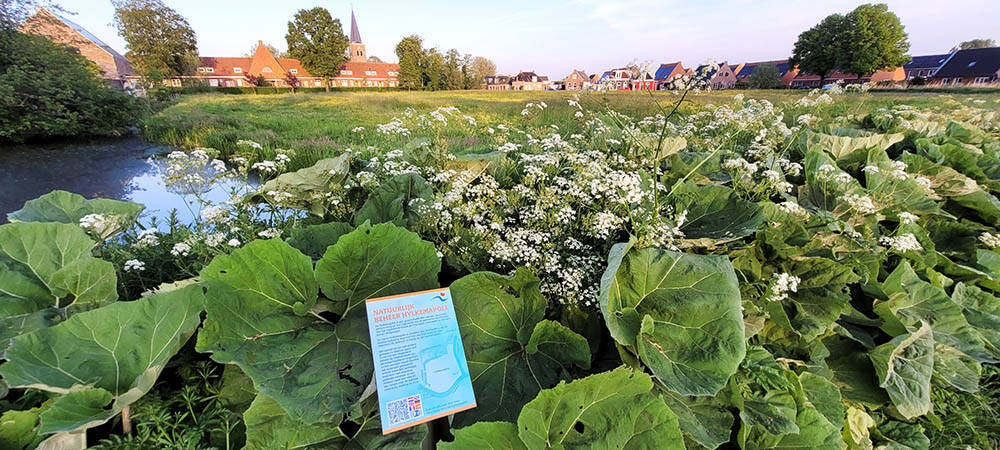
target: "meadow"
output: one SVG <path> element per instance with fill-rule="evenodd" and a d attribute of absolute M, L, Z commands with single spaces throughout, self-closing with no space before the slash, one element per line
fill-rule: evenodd
<path fill-rule="evenodd" d="M 573 93 L 564 91 L 533 92 L 497 91 L 440 91 L 436 92 L 346 92 L 272 95 L 234 95 L 212 94 L 188 95 L 145 122 L 143 133 L 146 138 L 155 142 L 192 148 L 205 147 L 217 149 L 226 154 L 237 151 L 237 141 L 251 140 L 273 148 L 295 149 L 298 155 L 292 166 L 298 168 L 309 166 L 320 158 L 337 154 L 344 149 L 362 143 L 355 128 L 363 127 L 369 130 L 400 115 L 408 108 L 424 112 L 443 106 L 454 106 L 481 124 L 492 124 L 523 120 L 520 114 L 527 102 L 544 102 L 551 107 L 532 115 L 527 125 L 541 126 L 556 125 L 561 131 L 572 134 L 583 131 L 584 124 L 573 116 L 573 108 L 565 100 L 573 98 Z M 996 111 L 999 107 L 996 94 L 879 92 L 865 97 L 843 99 L 821 113 L 831 116 L 862 113 L 899 104 L 905 104 L 924 109 L 945 111 L 969 104 Z M 579 101 L 587 110 L 598 111 L 609 109 L 634 117 L 653 115 L 673 108 L 678 99 L 676 91 L 666 92 L 595 92 L 580 94 Z M 691 114 L 710 104 L 731 103 L 734 96 L 741 93 L 750 98 L 767 100 L 783 108 L 793 105 L 806 91 L 781 90 L 767 91 L 707 91 L 686 96 L 678 111 L 679 115 Z M 443 131 L 454 153 L 476 153 L 490 150 L 465 130 L 455 128 Z M 378 135 L 368 135 L 367 143 L 381 144 Z M 791 112 L 808 112 L 804 107 Z"/>
<path fill-rule="evenodd" d="M 11 448 L 64 445 L 100 448 L 480 448 L 892 448 L 997 448 L 1000 444 L 1000 198 L 1000 97 L 988 94 L 901 94 L 837 88 L 824 91 L 637 93 L 345 93 L 269 96 L 186 96 L 145 123 L 146 138 L 179 146 L 166 157 L 166 184 L 198 205 L 193 223 L 154 224 L 140 218 L 145 205 L 56 191 L 26 203 L 0 227 L 0 325 L 3 349 L 0 442 Z M 368 298 L 450 287 L 477 408 L 383 436 L 373 365 L 364 304 Z M 207 186 L 224 178 L 234 182 L 230 197 L 221 203 L 200 197 Z"/>

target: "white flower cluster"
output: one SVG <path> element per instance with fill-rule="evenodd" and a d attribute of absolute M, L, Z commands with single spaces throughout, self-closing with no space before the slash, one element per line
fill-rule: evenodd
<path fill-rule="evenodd" d="M 82 217 L 79 221 L 79 226 L 85 230 L 94 232 L 95 231 L 99 231 L 106 228 L 114 218 L 100 214 L 89 214 Z"/>
<path fill-rule="evenodd" d="M 145 271 L 145 263 L 139 260 L 135 259 L 131 259 L 126 261 L 123 265 L 123 271 L 127 272 L 134 271 Z"/>
<path fill-rule="evenodd" d="M 770 295 L 767 300 L 774 301 L 780 301 L 788 298 L 789 292 L 797 292 L 798 285 L 802 281 L 799 277 L 788 274 L 789 273 L 784 273 L 777 274 L 770 289 Z"/>
<path fill-rule="evenodd" d="M 139 248 L 146 248 L 158 245 L 159 241 L 156 229 L 145 229 L 138 234 L 134 247 Z"/>
<path fill-rule="evenodd" d="M 988 247 L 993 248 L 1000 247 L 1000 233 L 995 234 L 988 232 L 983 232 L 979 237 L 980 242 L 981 242 Z"/>
<path fill-rule="evenodd" d="M 276 238 L 281 236 L 282 232 L 280 229 L 273 228 L 269 228 L 258 232 L 258 236 L 264 239 L 271 239 Z"/>
<path fill-rule="evenodd" d="M 230 222 L 229 212 L 227 209 L 220 206 L 212 206 L 202 209 L 200 212 L 201 217 L 207 224 L 225 224 Z"/>
<path fill-rule="evenodd" d="M 912 251 L 922 251 L 923 248 L 913 233 L 909 233 L 896 236 L 882 236 L 879 241 L 880 244 L 891 248 L 899 252 Z"/>
<path fill-rule="evenodd" d="M 182 242 L 174 244 L 170 252 L 172 256 L 178 257 L 182 257 L 186 256 L 190 253 L 191 247 L 189 244 Z"/>
<path fill-rule="evenodd" d="M 865 195 L 855 194 L 846 194 L 838 198 L 848 204 L 850 208 L 864 215 L 868 215 L 877 213 L 879 209 L 875 205 L 871 197 Z"/>
<path fill-rule="evenodd" d="M 897 216 L 901 224 L 911 224 L 916 222 L 919 218 L 918 216 L 909 212 L 901 212 Z"/>

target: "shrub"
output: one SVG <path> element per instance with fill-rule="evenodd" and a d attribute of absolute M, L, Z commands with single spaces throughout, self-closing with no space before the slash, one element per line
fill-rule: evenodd
<path fill-rule="evenodd" d="M 29 140 L 58 137 L 107 134 L 134 124 L 147 113 L 148 107 L 143 100 L 105 86 L 95 65 L 69 47 L 54 43 L 43 37 L 7 31 L 3 44 L 3 57 L 0 61 L 0 142 L 23 142 Z"/>

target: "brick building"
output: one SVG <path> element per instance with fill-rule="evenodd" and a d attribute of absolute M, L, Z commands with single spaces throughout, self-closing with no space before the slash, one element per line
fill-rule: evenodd
<path fill-rule="evenodd" d="M 615 90 L 622 91 L 631 90 L 632 86 L 632 81 L 634 77 L 634 70 L 631 68 L 626 67 L 609 70 L 603 73 L 600 77 L 599 83 L 611 90 Z"/>
<path fill-rule="evenodd" d="M 591 85 L 590 78 L 582 71 L 578 70 L 574 70 L 564 81 L 565 90 L 575 90 L 577 91 L 585 89 Z"/>
<path fill-rule="evenodd" d="M 722 62 L 716 67 L 705 74 L 706 81 L 712 90 L 730 89 L 734 87 L 736 82 L 736 78 L 731 67 L 726 62 Z M 701 65 L 693 72 L 696 74 L 701 74 L 706 65 Z"/>
<path fill-rule="evenodd" d="M 631 82 L 631 90 L 635 91 L 644 90 L 657 90 L 657 82 L 655 79 L 654 74 L 648 71 L 644 71 L 636 75 Z"/>
<path fill-rule="evenodd" d="M 959 50 L 951 54 L 939 69 L 933 75 L 929 84 L 939 86 L 994 86 L 1000 84 L 1000 47 Z"/>
<path fill-rule="evenodd" d="M 666 64 L 661 64 L 654 74 L 654 77 L 657 83 L 657 89 L 662 90 L 669 88 L 669 83 L 676 77 L 687 75 L 688 71 L 683 66 L 679 60 L 678 62 Z"/>
<path fill-rule="evenodd" d="M 548 81 L 548 77 L 542 76 L 538 76 L 535 72 L 529 71 L 523 71 L 511 78 L 511 90 L 538 91 L 542 91 L 546 90 L 549 84 Z"/>
<path fill-rule="evenodd" d="M 780 83 L 785 86 L 791 86 L 793 81 L 798 73 L 798 69 L 792 67 L 788 60 L 778 60 L 775 61 L 748 62 L 740 65 L 738 69 L 732 69 L 736 77 L 737 84 L 746 86 L 749 82 L 750 77 L 761 65 L 773 65 L 778 69 Z"/>
<path fill-rule="evenodd" d="M 881 83 L 891 83 L 905 80 L 906 75 L 902 66 L 894 68 L 891 68 L 858 78 L 857 75 L 844 73 L 838 70 L 834 70 L 825 78 L 824 83 L 827 84 L 838 82 L 849 83 L 867 82 L 876 84 Z M 801 72 L 794 77 L 791 87 L 796 88 L 820 88 L 820 76 L 809 73 Z"/>
<path fill-rule="evenodd" d="M 918 77 L 926 79 L 931 77 L 944 63 L 951 54 L 940 54 L 938 55 L 932 55 L 914 56 L 909 63 L 904 64 L 903 68 L 906 76 L 906 80 L 911 80 Z"/>
<path fill-rule="evenodd" d="M 22 32 L 42 36 L 54 42 L 66 45 L 75 49 L 83 56 L 96 64 L 102 71 L 101 77 L 110 85 L 121 89 L 126 85 L 128 77 L 134 77 L 135 73 L 130 62 L 123 56 L 82 27 L 70 21 L 43 8 L 39 8 L 36 13 L 27 19 L 22 27 Z"/>
<path fill-rule="evenodd" d="M 485 76 L 486 88 L 491 91 L 505 91 L 511 89 L 511 77 L 507 75 L 494 75 L 490 76 Z"/>

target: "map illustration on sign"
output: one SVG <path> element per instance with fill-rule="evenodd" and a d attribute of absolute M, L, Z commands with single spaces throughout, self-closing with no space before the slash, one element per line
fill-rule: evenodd
<path fill-rule="evenodd" d="M 450 292 L 447 288 L 431 290 L 380 298 L 367 299 L 366 305 L 383 435 L 475 407 L 476 401 Z"/>

